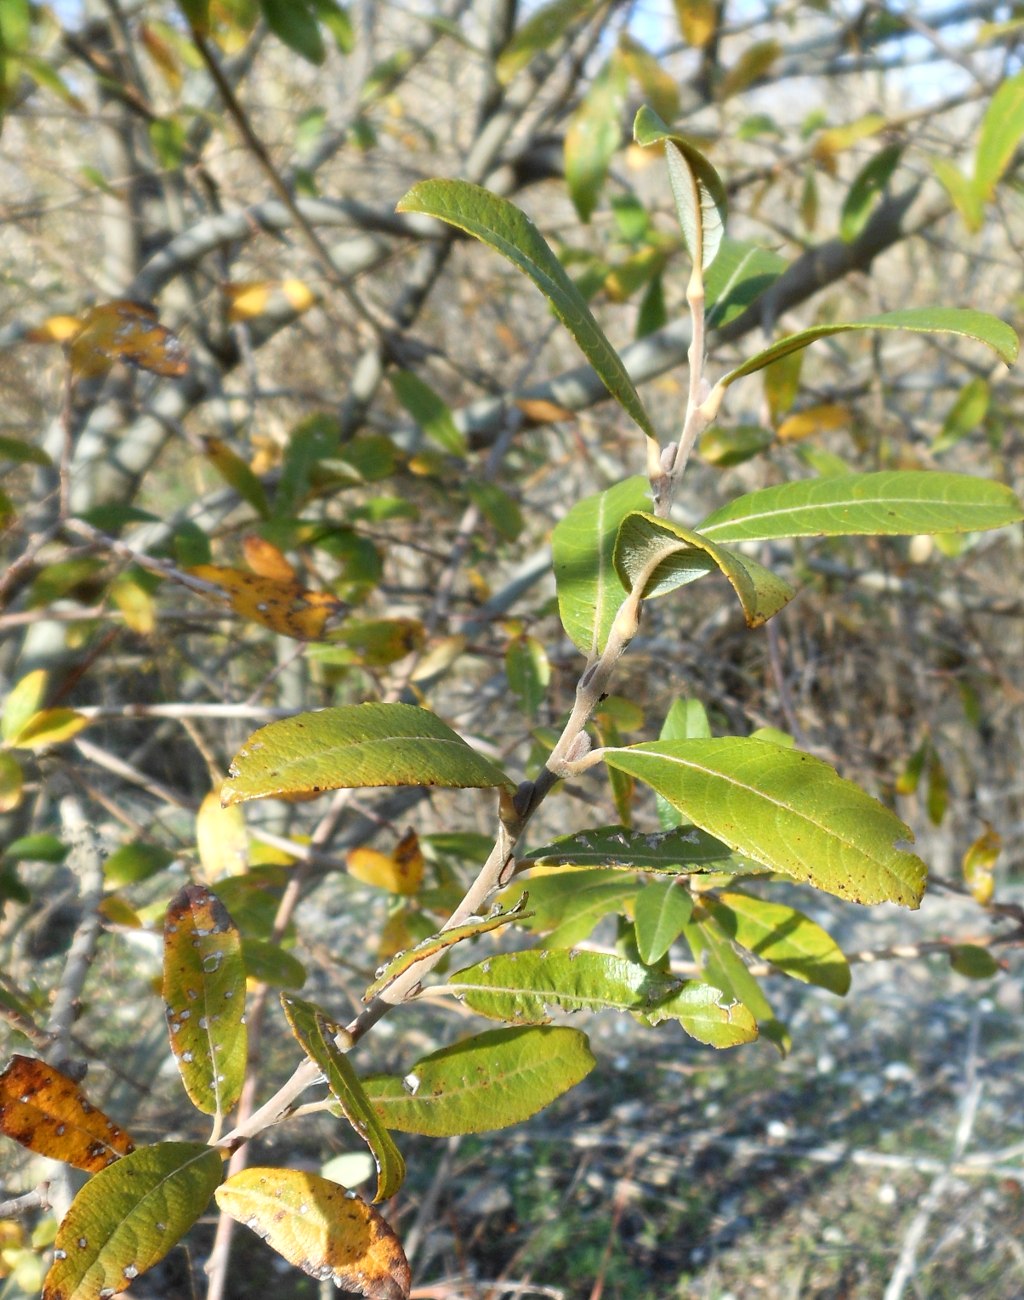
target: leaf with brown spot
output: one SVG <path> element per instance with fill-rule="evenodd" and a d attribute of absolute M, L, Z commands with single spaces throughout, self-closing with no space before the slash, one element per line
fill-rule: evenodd
<path fill-rule="evenodd" d="M 335 1285 L 374 1300 L 408 1300 L 412 1277 L 404 1252 L 394 1232 L 379 1214 L 341 1186 L 310 1172 L 256 1167 L 237 1173 L 215 1191 L 218 1208 L 252 1229 L 287 1260 L 316 1279 L 333 1281 Z"/>
<path fill-rule="evenodd" d="M 156 309 L 152 304 L 120 299 L 94 306 L 81 319 L 81 325 L 68 344 L 70 365 L 74 376 L 95 377 L 105 374 L 118 359 L 165 377 L 179 377 L 187 373 L 188 363 L 184 349 L 178 337 L 159 322 Z"/>
<path fill-rule="evenodd" d="M 236 1103 L 243 1083 L 247 1056 L 247 1033 L 245 1023 L 245 970 L 239 933 L 222 902 L 202 885 L 188 885 L 172 900 L 166 915 L 163 984 L 162 989 L 171 1047 L 184 1086 L 195 1107 L 207 1114 L 225 1114 Z"/>
<path fill-rule="evenodd" d="M 44 1283 L 42 1300 L 104 1300 L 126 1290 L 133 1280 L 165 1256 L 205 1210 L 222 1174 L 221 1152 L 200 1143 L 166 1142 L 140 1148 L 93 1176 L 79 1192 L 60 1225 L 54 1245 L 54 1260 Z"/>
<path fill-rule="evenodd" d="M 91 1104 L 74 1081 L 40 1059 L 14 1054 L 10 1063 L 0 1076 L 0 1131 L 38 1154 L 62 1161 L 91 1173 L 97 1172 L 133 1150 L 135 1145 L 131 1138 L 102 1112 Z"/>
<path fill-rule="evenodd" d="M 282 992 L 281 1002 L 292 1031 L 302 1048 L 322 1072 L 345 1117 L 370 1149 L 378 1174 L 375 1201 L 387 1199 L 398 1191 L 405 1177 L 405 1161 L 386 1128 L 367 1098 L 360 1080 L 345 1054 L 335 1041 L 341 1027 L 330 1022 L 317 1005 Z"/>
<path fill-rule="evenodd" d="M 188 569 L 189 573 L 220 588 L 227 603 L 241 618 L 265 626 L 275 633 L 299 640 L 322 639 L 327 622 L 345 609 L 344 603 L 331 593 L 306 590 L 298 581 L 274 579 L 244 570 L 203 563 Z"/>

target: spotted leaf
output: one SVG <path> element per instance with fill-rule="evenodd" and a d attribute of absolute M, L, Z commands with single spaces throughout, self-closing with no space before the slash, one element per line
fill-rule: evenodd
<path fill-rule="evenodd" d="M 184 349 L 178 337 L 159 322 L 156 309 L 150 304 L 124 300 L 116 300 L 95 306 L 81 318 L 79 329 L 73 334 L 67 347 L 73 374 L 82 377 L 102 376 L 118 359 L 165 377 L 179 377 L 187 373 L 188 365 Z"/>
<path fill-rule="evenodd" d="M 244 1013 L 245 973 L 239 933 L 225 907 L 210 890 L 200 885 L 188 885 L 172 900 L 166 916 L 163 993 L 171 1047 L 186 1091 L 195 1106 L 207 1114 L 223 1114 L 230 1110 L 239 1096 L 245 1072 L 247 1041 Z"/>
<path fill-rule="evenodd" d="M 297 581 L 272 578 L 261 574 L 224 566 L 202 564 L 190 568 L 188 572 L 220 590 L 209 594 L 216 596 L 222 593 L 223 599 L 238 616 L 247 621 L 257 623 L 278 634 L 301 640 L 315 640 L 323 637 L 327 622 L 344 611 L 344 603 L 331 593 L 307 590 Z"/>
<path fill-rule="evenodd" d="M 287 1260 L 318 1280 L 331 1281 L 338 1287 L 375 1300 L 408 1300 L 411 1282 L 410 1268 L 396 1235 L 380 1215 L 340 1185 L 310 1172 L 256 1167 L 235 1175 L 215 1191 L 219 1208 L 253 1230 Z"/>
<path fill-rule="evenodd" d="M 140 1148 L 93 1176 L 78 1193 L 58 1230 L 54 1246 L 54 1260 L 43 1285 L 42 1300 L 105 1300 L 127 1289 L 133 1280 L 162 1259 L 204 1211 L 222 1176 L 222 1159 L 216 1149 L 197 1143 L 167 1142 Z"/>
<path fill-rule="evenodd" d="M 0 1131 L 37 1153 L 61 1161 L 92 1173 L 99 1171 L 133 1150 L 135 1144 L 128 1135 L 88 1101 L 76 1082 L 40 1059 L 15 1054 L 0 1077 Z"/>

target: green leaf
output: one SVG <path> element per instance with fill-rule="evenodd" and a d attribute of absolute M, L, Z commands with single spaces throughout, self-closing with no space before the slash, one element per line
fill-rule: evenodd
<path fill-rule="evenodd" d="M 863 166 L 851 184 L 842 205 L 839 229 L 842 240 L 849 243 L 856 239 L 866 226 L 871 213 L 899 163 L 903 152 L 903 144 L 893 144 L 883 149 Z"/>
<path fill-rule="evenodd" d="M 56 836 L 46 833 L 39 833 L 18 838 L 7 844 L 1 855 L 7 862 L 38 861 L 53 863 L 62 862 L 68 853 L 68 847 Z"/>
<path fill-rule="evenodd" d="M 1001 82 L 990 103 L 983 119 L 975 157 L 974 174 L 975 184 L 983 198 L 991 198 L 995 186 L 1005 173 L 1024 134 L 1024 71 Z"/>
<path fill-rule="evenodd" d="M 719 1049 L 731 1047 L 754 1041 L 758 1038 L 757 1025 L 751 1012 L 737 999 L 723 1005 L 723 994 L 718 988 L 702 981 L 687 980 L 680 989 L 649 1011 L 636 1014 L 636 1018 L 646 1025 L 655 1026 L 669 1019 L 677 1020 L 686 1033 L 698 1041 Z"/>
<path fill-rule="evenodd" d="M 21 464 L 29 463 L 44 466 L 52 466 L 52 458 L 41 448 L 15 438 L 0 435 L 0 460 L 7 460 Z"/>
<path fill-rule="evenodd" d="M 364 1079 L 366 1093 L 383 1122 L 391 1129 L 437 1137 L 499 1130 L 526 1120 L 583 1080 L 596 1065 L 585 1034 L 571 1028 L 542 1026 L 490 1030 L 435 1052 L 418 1061 L 404 1079 L 380 1075 Z"/>
<path fill-rule="evenodd" d="M 222 1177 L 221 1152 L 200 1143 L 165 1142 L 138 1149 L 95 1175 L 81 1189 L 59 1227 L 54 1245 L 54 1260 L 44 1283 L 43 1300 L 97 1300 L 125 1291 L 134 1279 L 162 1259 L 204 1212 Z"/>
<path fill-rule="evenodd" d="M 242 938 L 241 949 L 246 975 L 250 978 L 277 988 L 302 988 L 307 978 L 306 969 L 302 962 L 275 942 L 255 937 Z"/>
<path fill-rule="evenodd" d="M 595 828 L 562 837 L 543 847 L 531 851 L 519 862 L 548 866 L 590 866 L 621 870 L 686 874 L 717 872 L 745 874 L 762 870 L 757 863 L 738 858 L 726 845 L 696 826 L 689 825 L 655 833 L 636 832 L 620 826 Z M 530 904 L 536 911 L 536 899 Z"/>
<path fill-rule="evenodd" d="M 203 440 L 203 446 L 206 457 L 223 480 L 264 519 L 270 515 L 270 508 L 262 484 L 246 462 L 223 440 L 212 436 Z"/>
<path fill-rule="evenodd" d="M 837 896 L 861 903 L 892 901 L 911 908 L 919 905 L 927 876 L 923 861 L 898 845 L 913 842 L 913 834 L 896 815 L 816 757 L 764 741 L 732 737 L 704 740 L 660 741 L 605 752 L 604 760 L 646 782 L 696 824 L 762 865 Z"/>
<path fill-rule="evenodd" d="M 818 339 L 846 332 L 872 330 L 907 330 L 917 332 L 954 334 L 975 339 L 993 349 L 1008 365 L 1012 365 L 1018 355 L 1019 341 L 1014 330 L 995 316 L 971 309 L 927 307 L 915 308 L 879 314 L 857 322 L 822 324 L 778 340 L 768 348 L 750 358 L 718 381 L 718 387 L 725 388 L 741 377 L 756 372 L 777 359 L 804 348 Z"/>
<path fill-rule="evenodd" d="M 794 978 L 825 988 L 840 996 L 846 995 L 850 986 L 850 970 L 845 955 L 829 934 L 802 913 L 786 906 L 737 891 L 730 891 L 702 898 L 702 904 L 714 917 L 725 934 L 741 946 Z"/>
<path fill-rule="evenodd" d="M 174 855 L 162 846 L 141 842 L 136 842 L 118 847 L 104 862 L 104 880 L 108 887 L 117 888 L 147 879 L 161 871 L 174 860 Z"/>
<path fill-rule="evenodd" d="M 787 266 L 786 259 L 774 252 L 751 243 L 738 241 L 725 237 L 721 243 L 718 255 L 706 274 L 705 291 L 708 329 L 721 329 L 745 312 L 779 277 Z"/>
<path fill-rule="evenodd" d="M 776 1019 L 772 1008 L 759 983 L 742 960 L 728 937 L 713 917 L 705 912 L 701 919 L 686 927 L 685 934 L 692 951 L 707 980 L 719 988 L 730 1001 L 737 1001 L 743 1005 L 756 1022 L 758 1030 L 775 1045 L 784 1057 L 791 1047 L 791 1038 L 785 1026 Z"/>
<path fill-rule="evenodd" d="M 491 246 L 526 274 L 549 300 L 558 319 L 562 321 L 608 389 L 635 423 L 652 439 L 657 438 L 649 418 L 622 361 L 606 337 L 583 298 L 532 221 L 513 204 L 469 182 L 449 180 L 427 180 L 416 185 L 397 203 L 398 212 L 421 212 L 452 224 Z"/>
<path fill-rule="evenodd" d="M 620 957 L 585 951 L 548 949 L 497 955 L 453 975 L 444 987 L 480 1015 L 517 1024 L 546 1024 L 550 1019 L 549 1009 L 564 1011 L 589 1010 L 645 1011 L 677 990 L 681 981 Z"/>
<path fill-rule="evenodd" d="M 552 932 L 543 946 L 547 948 L 568 948 L 588 938 L 600 920 L 609 914 L 626 910 L 638 890 L 636 881 L 620 872 L 588 869 L 578 870 L 567 869 L 516 882 L 503 892 L 500 899 L 506 904 L 529 905 L 530 910 L 519 922 L 530 930 L 540 933 Z"/>
<path fill-rule="evenodd" d="M 593 659 L 603 651 L 617 612 L 626 595 L 613 561 L 616 536 L 624 518 L 649 503 L 649 484 L 646 478 L 637 476 L 622 481 L 604 492 L 576 503 L 556 526 L 552 536 L 553 565 L 561 620 L 566 633 L 581 652 Z"/>
<path fill-rule="evenodd" d="M 318 65 L 324 63 L 326 52 L 317 20 L 307 0 L 258 0 L 269 28 L 282 42 L 309 62 Z"/>
<path fill-rule="evenodd" d="M 1011 490 L 1002 484 L 971 476 L 933 471 L 881 471 L 876 473 L 837 475 L 828 478 L 795 481 L 743 495 L 706 518 L 699 526 L 701 536 L 726 543 L 808 536 L 885 535 L 975 531 L 1000 527 L 1022 519 L 1021 507 Z"/>
<path fill-rule="evenodd" d="M 543 4 L 517 29 L 497 60 L 496 69 L 498 80 L 506 85 L 543 50 L 547 49 L 566 33 L 574 22 L 584 19 L 594 7 L 595 0 L 549 0 L 548 4 Z"/>
<path fill-rule="evenodd" d="M 456 425 L 449 408 L 430 386 L 411 371 L 393 371 L 388 378 L 398 400 L 409 413 L 427 436 L 443 450 L 458 456 L 465 456 L 467 449 L 466 437 Z"/>
<path fill-rule="evenodd" d="M 967 178 L 953 162 L 946 158 L 933 157 L 930 161 L 936 177 L 946 190 L 969 232 L 978 233 L 984 225 L 984 198 L 979 186 L 973 178 Z"/>
<path fill-rule="evenodd" d="M 515 541 L 523 530 L 524 522 L 519 505 L 511 495 L 493 483 L 470 479 L 465 485 L 467 495 L 480 510 L 484 517 L 492 526 L 502 540 L 509 542 Z"/>
<path fill-rule="evenodd" d="M 338 1184 L 308 1171 L 257 1167 L 234 1173 L 216 1192 L 217 1207 L 258 1234 L 285 1259 L 319 1281 L 332 1281 L 339 1289 L 380 1300 L 409 1300 L 411 1280 L 409 1265 L 397 1237 L 382 1216 Z M 262 1290 L 272 1290 L 271 1274 Z"/>
<path fill-rule="evenodd" d="M 321 24 L 330 32 L 339 51 L 344 54 L 350 53 L 355 48 L 355 35 L 351 19 L 345 7 L 336 0 L 310 0 L 312 10 Z"/>
<path fill-rule="evenodd" d="M 634 923 L 638 953 L 645 964 L 655 964 L 665 956 L 689 919 L 693 910 L 693 898 L 678 880 L 652 882 L 645 886 L 636 897 L 634 908 Z"/>
<path fill-rule="evenodd" d="M 283 992 L 281 1002 L 292 1031 L 303 1050 L 322 1072 L 331 1091 L 354 1130 L 367 1144 L 376 1164 L 378 1176 L 375 1203 L 395 1195 L 405 1179 L 405 1161 L 370 1102 L 359 1079 L 345 1054 L 334 1041 L 340 1027 L 331 1023 L 316 1005 Z"/>
<path fill-rule="evenodd" d="M 687 138 L 676 133 L 651 109 L 645 105 L 638 110 L 634 123 L 634 140 L 644 147 L 663 141 L 670 182 L 685 243 L 694 263 L 705 269 L 714 261 L 722 242 L 727 211 L 727 201 L 725 189 L 714 167 Z"/>
<path fill-rule="evenodd" d="M 961 944 L 950 947 L 949 954 L 950 964 L 955 972 L 969 979 L 990 979 L 1000 972 L 999 964 L 988 949 L 976 945 Z"/>
<path fill-rule="evenodd" d="M 750 459 L 768 449 L 775 440 L 775 433 L 769 428 L 757 425 L 745 424 L 729 428 L 719 425 L 710 426 L 701 437 L 699 445 L 699 454 L 704 461 L 722 469 L 733 467 Z"/>
<path fill-rule="evenodd" d="M 233 761 L 220 795 L 225 806 L 252 799 L 287 794 L 320 792 L 338 788 L 404 785 L 464 788 L 513 787 L 507 776 L 467 744 L 432 712 L 409 705 L 365 703 L 322 710 L 275 722 L 255 732 Z"/>
<path fill-rule="evenodd" d="M 646 599 L 665 594 L 718 568 L 732 585 L 740 601 L 748 627 L 760 626 L 777 613 L 796 593 L 790 585 L 752 559 L 718 546 L 699 534 L 672 522 L 638 511 L 628 516 L 620 526 L 614 550 L 614 561 L 621 582 L 632 590 L 639 588 Z"/>
<path fill-rule="evenodd" d="M 535 715 L 544 699 L 550 681 L 551 667 L 543 645 L 536 637 L 521 634 L 510 641 L 505 653 L 505 670 L 511 692 L 517 697 L 524 712 L 529 716 Z"/>
<path fill-rule="evenodd" d="M 565 176 L 571 198 L 581 221 L 588 222 L 596 206 L 611 160 L 622 141 L 621 117 L 625 107 L 628 83 L 625 67 L 619 57 L 614 56 L 607 61 L 593 79 L 579 106 L 570 118 L 565 134 L 564 146 Z"/>
<path fill-rule="evenodd" d="M 710 738 L 712 734 L 706 711 L 702 703 L 697 699 L 677 698 L 669 708 L 659 734 L 659 739 L 664 740 L 699 738 Z M 656 807 L 659 825 L 666 831 L 681 825 L 683 821 L 682 814 L 660 795 L 656 795 Z M 717 841 L 712 841 L 727 855 L 729 851 Z M 696 828 L 688 827 L 688 831 L 693 832 Z"/>
<path fill-rule="evenodd" d="M 529 914 L 523 912 L 521 902 L 506 911 L 496 910 L 485 918 L 477 918 L 458 926 L 431 934 L 411 948 L 399 953 L 377 972 L 376 978 L 363 995 L 363 1000 L 368 1002 L 413 965 L 426 957 L 432 957 L 463 941 L 497 929 L 514 922 L 523 923 Z"/>
<path fill-rule="evenodd" d="M 964 386 L 947 416 L 941 431 L 932 444 L 932 453 L 939 454 L 949 449 L 981 425 L 988 414 L 990 399 L 989 385 L 981 377 L 974 377 Z"/>
<path fill-rule="evenodd" d="M 225 1115 L 237 1101 L 244 1081 L 247 1058 L 247 1032 L 245 1022 L 245 974 L 239 933 L 225 907 L 211 891 L 201 885 L 186 885 L 168 906 L 164 930 L 164 962 L 162 991 L 172 1052 L 186 1091 L 194 1105 L 204 1113 Z"/>

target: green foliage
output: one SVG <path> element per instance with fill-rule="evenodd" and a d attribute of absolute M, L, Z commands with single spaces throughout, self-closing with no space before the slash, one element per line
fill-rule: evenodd
<path fill-rule="evenodd" d="M 100 42 L 60 10 L 0 0 L 0 110 L 9 115 L 41 91 L 117 127 L 127 153 L 113 169 L 82 140 L 70 192 L 33 208 L 31 249 L 48 251 L 54 219 L 88 194 L 131 215 L 132 239 L 54 256 L 49 275 L 7 271 L 16 317 L 4 341 L 54 346 L 0 447 L 11 473 L 0 503 L 8 549 L 0 657 L 0 903 L 39 910 L 65 875 L 79 884 L 84 913 L 71 935 L 38 923 L 0 987 L 0 1010 L 19 1050 L 0 1078 L 0 1131 L 35 1153 L 91 1175 L 61 1218 L 43 1300 L 94 1300 L 123 1291 L 215 1205 L 315 1279 L 388 1300 L 409 1296 L 413 1277 L 385 1216 L 335 1181 L 294 1167 L 241 1169 L 222 1183 L 223 1160 L 273 1129 L 281 1157 L 307 1115 L 373 1156 L 376 1204 L 397 1195 L 407 1169 L 392 1132 L 453 1139 L 525 1122 L 588 1078 L 601 1052 L 554 1016 L 626 1015 L 634 1033 L 680 1027 L 695 1053 L 766 1041 L 791 1049 L 773 991 L 781 977 L 846 996 L 852 968 L 837 940 L 793 902 L 799 885 L 847 902 L 919 907 L 928 878 L 909 821 L 951 829 L 963 747 L 918 722 L 877 799 L 804 746 L 861 770 L 840 742 L 863 703 L 848 684 L 835 728 L 806 738 L 779 649 L 827 597 L 831 625 L 871 640 L 871 601 L 827 586 L 861 576 L 857 538 L 911 538 L 904 573 L 931 534 L 940 557 L 1024 518 L 1012 487 L 1014 410 L 999 380 L 1019 341 L 1000 315 L 957 305 L 848 312 L 836 278 L 856 270 L 881 308 L 870 259 L 908 237 L 883 196 L 905 197 L 914 119 L 753 116 L 730 102 L 789 65 L 774 27 L 737 45 L 714 4 L 677 4 L 680 32 L 701 57 L 687 93 L 608 6 L 576 0 L 534 5 L 513 31 L 420 12 L 375 58 L 342 60 L 367 36 L 336 0 L 188 0 L 118 16 Z M 51 1060 L 136 1052 L 159 1010 L 192 1112 L 172 1116 L 152 1065 L 145 1123 L 157 1140 L 141 1148 Z M 979 231 L 1019 179 L 1024 73 L 1003 80 L 984 110 L 968 179 L 949 155 L 933 159 L 943 203 Z M 426 1037 L 425 1005 L 500 1022 L 410 1059 L 412 1036 L 391 1038 L 385 1075 L 363 1047 L 382 1018 Z M 885 403 L 902 412 L 915 383 L 889 382 L 872 342 L 905 331 L 926 390 L 902 437 L 877 419 Z M 422 102 L 437 47 L 461 96 L 467 51 L 485 96 L 440 128 Z M 1007 926 L 1018 914 L 994 906 L 999 836 L 986 829 L 961 859 L 968 900 Z M 451 145 L 450 179 L 420 179 L 398 203 L 373 208 L 361 189 L 398 156 L 404 185 Z M 986 727 L 973 647 L 944 649 L 975 732 Z M 1001 968 L 982 941 L 933 944 L 960 976 L 988 980 Z M 691 130 L 691 93 L 720 116 L 722 179 Z M 558 217 L 530 192 L 537 225 L 510 196 L 546 177 L 560 156 Z M 540 383 L 566 339 L 547 340 L 559 322 L 590 368 Z M 822 286 L 834 290 L 794 332 L 753 347 Z M 774 681 L 755 705 L 720 688 L 727 675 Z M 540 289 L 541 302 L 495 275 L 490 249 Z M 27 147 L 46 157 L 46 113 L 22 121 Z M 112 253 L 145 234 L 149 260 L 119 269 Z M 784 631 L 766 649 L 744 636 L 786 611 Z M 646 98 L 627 145 L 621 122 L 632 85 Z M 264 140 L 268 120 L 294 99 L 304 116 Z M 806 234 L 837 212 L 839 238 L 816 247 Z M 285 991 L 265 1015 L 267 988 L 311 988 L 317 1004 Z M 121 973 L 139 1005 L 113 1016 Z M 81 293 L 67 269 L 123 295 Z M 607 394 L 617 403 L 606 423 L 583 413 Z M 657 427 L 638 389 L 657 379 Z M 200 1124 L 206 1141 L 158 1140 Z M 969 472 L 923 469 L 939 453 Z M 725 234 L 730 205 L 749 240 Z M 292 1075 L 268 1088 L 262 1061 Z M 307 916 L 319 888 L 333 908 Z M 168 289 L 164 320 L 149 299 Z"/>

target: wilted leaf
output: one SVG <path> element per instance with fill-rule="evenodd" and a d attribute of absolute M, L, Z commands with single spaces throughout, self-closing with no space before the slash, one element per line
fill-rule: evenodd
<path fill-rule="evenodd" d="M 281 1003 L 294 1035 L 302 1048 L 322 1072 L 345 1117 L 359 1136 L 366 1142 L 374 1159 L 378 1174 L 375 1202 L 390 1198 L 398 1191 L 405 1177 L 404 1159 L 366 1096 L 361 1082 L 347 1058 L 334 1039 L 340 1028 L 329 1020 L 316 1005 L 287 994 L 281 994 Z"/>
<path fill-rule="evenodd" d="M 62 1161 L 91 1173 L 106 1167 L 136 1148 L 131 1138 L 89 1102 L 77 1083 L 40 1059 L 15 1054 L 0 1077 L 0 1131 L 38 1154 Z"/>
<path fill-rule="evenodd" d="M 576 1029 L 557 1027 L 517 1027 L 488 1031 L 446 1047 L 419 1060 L 403 1078 L 379 1075 L 362 1080 L 370 1102 L 389 1129 L 438 1137 L 498 1130 L 526 1120 L 580 1082 L 596 1064 L 585 1035 Z"/>
<path fill-rule="evenodd" d="M 317 793 L 338 788 L 402 785 L 433 785 L 460 788 L 513 787 L 507 776 L 472 748 L 434 714 L 411 705 L 365 703 L 302 714 L 269 725 L 255 732 L 233 761 L 220 795 L 225 804 L 295 793 Z"/>
<path fill-rule="evenodd" d="M 247 1052 L 247 1033 L 245 1023 L 245 973 L 239 933 L 222 902 L 202 885 L 188 885 L 177 894 L 168 908 L 164 930 L 165 953 L 162 990 L 171 1048 L 185 1088 L 195 1107 L 207 1113 L 224 1115 L 235 1104 L 244 1081 Z"/>
<path fill-rule="evenodd" d="M 104 1300 L 127 1289 L 133 1280 L 163 1258 L 205 1210 L 222 1176 L 222 1154 L 207 1145 L 181 1142 L 165 1142 L 135 1150 L 93 1176 L 79 1192 L 59 1228 L 54 1245 L 54 1262 L 46 1277 L 42 1300 Z"/>
<path fill-rule="evenodd" d="M 221 589 L 225 600 L 239 617 L 266 627 L 278 634 L 301 640 L 311 640 L 323 637 L 327 623 L 345 609 L 345 604 L 331 593 L 306 590 L 296 581 L 278 581 L 244 570 L 209 564 L 200 564 L 187 569 L 189 573 Z"/>
<path fill-rule="evenodd" d="M 726 192 L 720 178 L 712 165 L 694 145 L 684 137 L 674 132 L 646 104 L 638 111 L 634 123 L 634 138 L 642 147 L 663 141 L 670 182 L 685 243 L 693 261 L 703 269 L 709 267 L 716 257 L 723 239 L 727 208 Z"/>
<path fill-rule="evenodd" d="M 408 1300 L 411 1282 L 409 1266 L 397 1237 L 381 1216 L 341 1186 L 310 1172 L 269 1168 L 250 1168 L 233 1176 L 215 1191 L 218 1207 L 254 1231 L 289 1262 L 314 1277 L 373 1300 Z"/>
<path fill-rule="evenodd" d="M 95 306 L 81 318 L 80 327 L 68 343 L 71 371 L 78 377 L 94 377 L 104 374 L 116 361 L 120 360 L 166 377 L 179 377 L 187 373 L 188 365 L 184 348 L 176 335 L 159 323 L 156 308 L 151 304 L 120 299 Z"/>
<path fill-rule="evenodd" d="M 623 520 L 615 540 L 614 562 L 623 586 L 640 591 L 645 600 L 665 594 L 716 569 L 720 570 L 733 587 L 740 601 L 748 627 L 758 627 L 776 614 L 796 593 L 787 582 L 748 557 L 715 544 L 700 534 L 673 522 L 636 511 Z"/>
<path fill-rule="evenodd" d="M 781 422 L 775 434 L 780 442 L 793 442 L 823 433 L 832 432 L 846 427 L 851 423 L 852 414 L 849 408 L 836 404 L 823 404 L 806 408 L 791 415 Z"/>
<path fill-rule="evenodd" d="M 298 578 L 294 567 L 276 545 L 257 535 L 249 534 L 242 539 L 243 554 L 250 569 L 256 574 L 276 581 L 291 582 Z"/>

